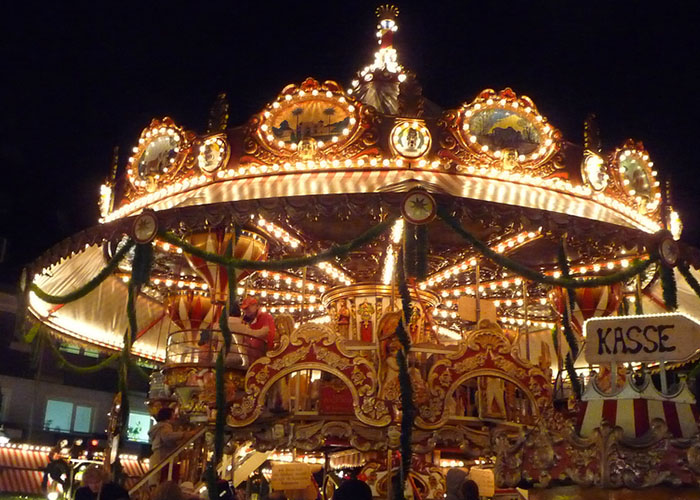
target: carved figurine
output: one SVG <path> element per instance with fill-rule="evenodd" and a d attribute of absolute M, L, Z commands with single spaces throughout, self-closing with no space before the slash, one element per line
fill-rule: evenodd
<path fill-rule="evenodd" d="M 360 340 L 367 342 L 372 342 L 373 338 L 373 323 L 372 319 L 374 314 L 374 306 L 368 302 L 363 302 L 358 306 L 358 311 L 360 318 Z"/>

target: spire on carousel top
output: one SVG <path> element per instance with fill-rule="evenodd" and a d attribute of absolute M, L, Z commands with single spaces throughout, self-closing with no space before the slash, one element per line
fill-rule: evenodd
<path fill-rule="evenodd" d="M 378 20 L 376 36 L 378 40 L 379 48 L 375 53 L 373 62 L 359 71 L 358 76 L 352 83 L 350 93 L 354 93 L 364 103 L 374 106 L 379 112 L 392 115 L 398 112 L 398 103 L 399 85 L 407 79 L 406 71 L 398 62 L 397 52 L 393 45 L 393 37 L 398 28 L 396 20 L 399 13 L 398 8 L 392 5 L 386 4 L 379 6 L 376 10 Z"/>
<path fill-rule="evenodd" d="M 397 31 L 398 27 L 396 22 L 399 12 L 398 8 L 392 5 L 387 4 L 378 7 L 376 10 L 376 14 L 379 20 L 377 37 L 380 38 L 379 43 L 382 48 L 391 48 L 393 41 L 393 33 Z"/>
<path fill-rule="evenodd" d="M 397 61 L 397 54 L 396 50 L 393 46 L 393 35 L 399 29 L 396 20 L 399 13 L 398 8 L 392 5 L 387 4 L 377 7 L 376 12 L 379 21 L 377 28 L 377 36 L 380 47 L 375 54 L 375 59 L 372 65 L 366 67 L 360 72 L 362 77 L 369 73 L 379 70 L 386 71 L 390 73 L 402 73 L 402 68 Z"/>

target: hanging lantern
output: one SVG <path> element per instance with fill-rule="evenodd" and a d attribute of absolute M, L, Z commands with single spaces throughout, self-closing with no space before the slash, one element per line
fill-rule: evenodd
<path fill-rule="evenodd" d="M 573 290 L 574 298 L 574 307 L 571 313 L 571 324 L 572 328 L 579 336 L 583 336 L 583 325 L 586 320 L 593 317 L 602 317 L 614 315 L 617 311 L 622 299 L 622 287 L 621 283 L 616 283 L 608 286 L 604 286 L 588 288 L 578 288 Z M 566 301 L 566 297 L 563 289 L 556 287 L 550 293 L 550 302 L 557 312 L 562 316 Z"/>
<path fill-rule="evenodd" d="M 184 253 L 189 265 L 207 284 L 211 291 L 210 295 L 215 304 L 221 304 L 226 302 L 228 298 L 228 276 L 226 267 L 191 254 Z M 266 239 L 256 233 L 244 230 L 240 234 L 233 249 L 233 258 L 255 261 L 260 261 L 266 259 L 268 248 Z M 222 229 L 199 233 L 193 233 L 187 236 L 186 240 L 197 248 L 207 252 L 223 256 L 234 233 Z M 234 275 L 237 283 L 251 272 L 237 268 Z"/>

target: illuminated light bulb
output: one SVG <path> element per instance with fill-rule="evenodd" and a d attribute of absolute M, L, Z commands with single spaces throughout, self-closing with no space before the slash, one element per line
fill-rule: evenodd
<path fill-rule="evenodd" d="M 553 277 L 558 279 L 559 278 L 561 277 L 561 272 L 559 271 L 554 271 L 553 273 Z"/>
<path fill-rule="evenodd" d="M 403 165 L 403 160 L 399 158 L 398 160 L 397 158 L 395 162 L 397 167 L 402 167 Z"/>
<path fill-rule="evenodd" d="M 606 266 L 607 268 L 612 270 L 613 268 L 614 270 L 615 264 L 614 262 L 613 262 L 608 262 Z"/>

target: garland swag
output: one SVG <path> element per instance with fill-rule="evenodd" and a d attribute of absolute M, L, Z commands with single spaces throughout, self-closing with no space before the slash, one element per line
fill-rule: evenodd
<path fill-rule="evenodd" d="M 118 250 L 102 271 L 89 281 L 78 289 L 61 296 L 49 294 L 40 289 L 36 284 L 31 283 L 31 289 L 42 301 L 52 304 L 65 304 L 74 301 L 83 297 L 100 285 L 117 267 L 121 261 L 131 249 L 134 245 L 133 241 L 129 239 L 123 247 Z"/>
<path fill-rule="evenodd" d="M 157 237 L 180 248 L 184 251 L 213 263 L 219 264 L 228 267 L 251 270 L 266 270 L 270 271 L 291 269 L 316 264 L 335 257 L 341 257 L 373 240 L 392 226 L 398 216 L 389 216 L 383 221 L 372 227 L 356 238 L 344 244 L 335 245 L 315 255 L 301 257 L 281 259 L 273 261 L 255 261 L 244 259 L 229 258 L 221 255 L 205 251 L 181 239 L 171 232 L 160 232 Z"/>
<path fill-rule="evenodd" d="M 638 275 L 648 268 L 652 264 L 659 258 L 655 256 L 643 261 L 636 261 L 623 271 L 601 277 L 581 279 L 575 278 L 557 278 L 543 274 L 516 261 L 494 251 L 461 226 L 458 220 L 449 214 L 448 210 L 439 206 L 436 214 L 458 234 L 466 240 L 484 256 L 492 261 L 529 280 L 544 284 L 569 288 L 590 288 L 611 285 Z"/>

